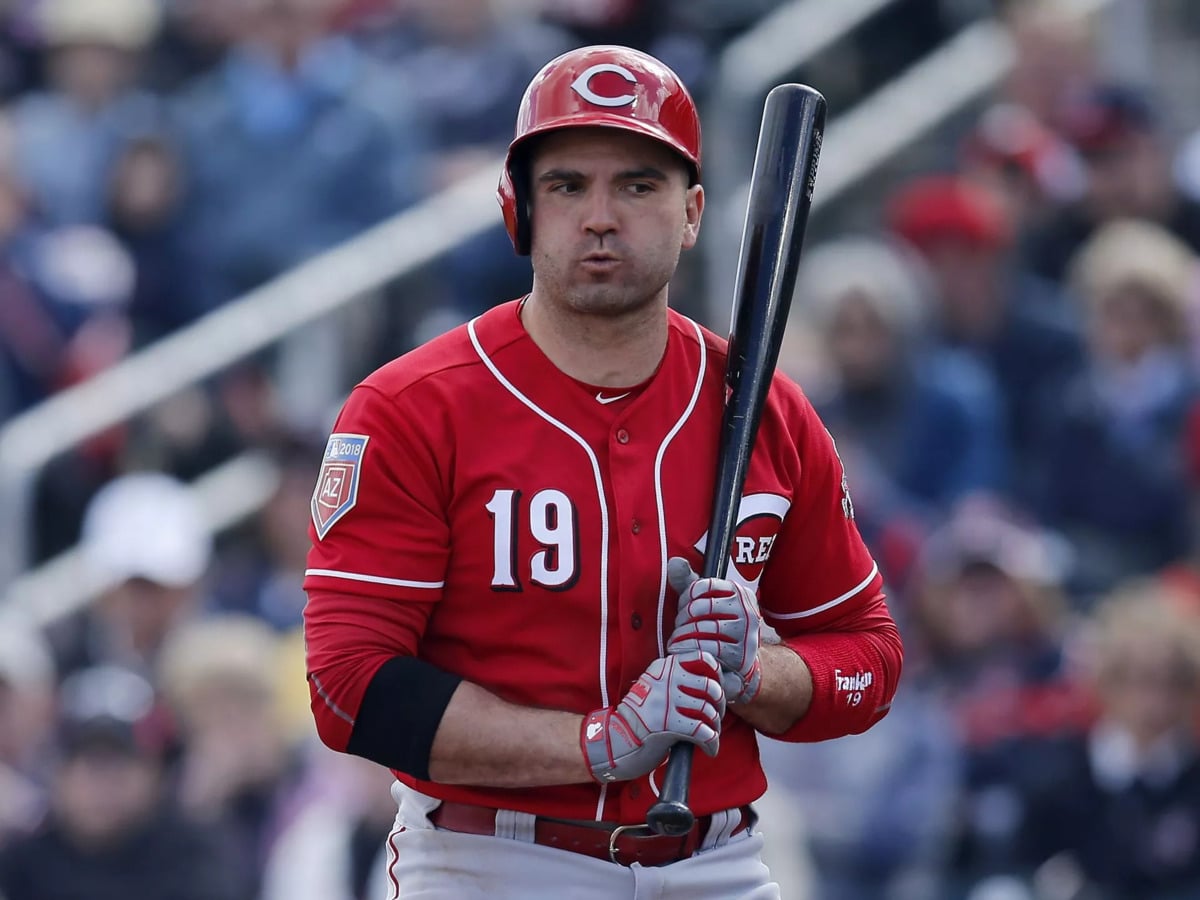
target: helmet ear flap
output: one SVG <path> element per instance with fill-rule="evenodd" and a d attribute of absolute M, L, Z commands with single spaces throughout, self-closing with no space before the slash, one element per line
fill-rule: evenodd
<path fill-rule="evenodd" d="M 529 255 L 531 248 L 531 225 L 529 179 L 527 165 L 527 154 L 519 153 L 514 149 L 502 171 L 497 191 L 497 198 L 502 210 L 505 226 L 516 253 L 523 256 Z"/>

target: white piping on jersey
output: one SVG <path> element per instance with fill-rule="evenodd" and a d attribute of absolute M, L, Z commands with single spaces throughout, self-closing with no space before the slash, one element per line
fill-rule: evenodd
<path fill-rule="evenodd" d="M 355 719 L 339 707 L 327 692 L 317 676 L 314 674 L 309 676 L 319 695 L 325 704 L 335 715 L 348 723 L 352 726 L 355 724 Z"/>
<path fill-rule="evenodd" d="M 699 365 L 693 392 L 688 404 L 675 424 L 661 443 L 655 459 L 654 472 L 655 495 L 659 529 L 661 563 L 657 626 L 659 656 L 665 656 L 664 617 L 666 594 L 668 556 L 664 503 L 662 493 L 661 468 L 666 449 L 675 436 L 690 417 L 698 400 L 706 368 L 707 347 L 698 325 L 693 321 L 689 320 L 696 334 L 700 350 Z"/>
<path fill-rule="evenodd" d="M 610 705 L 607 683 L 608 569 L 609 524 L 607 513 L 607 505 L 602 476 L 596 455 L 585 439 L 566 425 L 542 409 L 512 384 L 499 370 L 481 346 L 475 328 L 478 317 L 467 322 L 467 330 L 473 347 L 481 360 L 491 373 L 506 390 L 537 415 L 572 439 L 584 450 L 591 464 L 597 491 L 601 522 L 601 554 L 600 577 L 601 612 L 599 679 L 603 707 Z M 607 791 L 605 784 L 601 789 L 595 819 L 602 820 Z"/>
<path fill-rule="evenodd" d="M 347 580 L 379 584 L 392 586 L 425 589 L 438 589 L 444 587 L 444 581 L 432 582 L 424 582 L 389 578 L 364 574 L 325 569 L 306 569 L 305 575 L 339 578 Z"/>
<path fill-rule="evenodd" d="M 837 605 L 854 596 L 864 589 L 876 576 L 878 572 L 878 563 L 872 565 L 871 571 L 865 579 L 853 588 L 833 600 L 814 608 L 796 613 L 780 614 L 771 612 L 765 609 L 761 610 L 765 617 L 783 620 L 797 619 L 811 616 L 825 611 Z"/>

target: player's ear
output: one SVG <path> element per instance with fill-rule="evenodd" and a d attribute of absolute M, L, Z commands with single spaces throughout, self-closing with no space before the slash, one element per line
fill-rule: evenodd
<path fill-rule="evenodd" d="M 693 184 L 687 190 L 685 197 L 685 208 L 686 218 L 682 245 L 684 249 L 690 249 L 697 243 L 705 199 L 703 187 L 698 184 Z"/>

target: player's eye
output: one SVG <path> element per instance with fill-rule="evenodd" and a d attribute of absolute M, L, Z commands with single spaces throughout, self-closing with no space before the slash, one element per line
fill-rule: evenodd
<path fill-rule="evenodd" d="M 641 196 L 652 193 L 655 189 L 655 185 L 649 182 L 631 182 L 625 186 L 625 190 L 630 193 Z"/>

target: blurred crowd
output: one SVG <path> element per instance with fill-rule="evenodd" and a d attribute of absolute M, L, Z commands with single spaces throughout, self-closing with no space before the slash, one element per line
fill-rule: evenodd
<path fill-rule="evenodd" d="M 861 89 L 894 74 L 881 61 L 932 47 L 970 12 L 1000 15 L 1014 42 L 1014 69 L 930 166 L 890 179 L 853 232 L 821 236 L 806 249 L 781 368 L 801 381 L 832 433 L 847 470 L 857 523 L 880 564 L 906 643 L 906 672 L 891 714 L 868 734 L 810 747 L 762 742 L 772 788 L 764 804 L 770 861 L 791 900 L 1186 900 L 1200 899 L 1200 595 L 1200 122 L 1182 122 L 1152 81 L 1133 82 L 1107 65 L 1092 23 L 1062 1 L 895 3 L 899 17 L 865 31 L 856 58 Z M 0 423 L 444 187 L 504 149 L 523 86 L 558 51 L 584 43 L 621 42 L 658 54 L 694 86 L 703 111 L 718 51 L 779 3 L 657 0 L 0 0 Z M 317 746 L 308 717 L 300 621 L 309 503 L 324 437 L 289 418 L 273 356 L 264 353 L 52 461 L 39 480 L 30 537 L 37 561 L 75 545 L 108 588 L 87 607 L 40 629 L 0 618 L 0 899 L 352 900 L 386 897 L 386 839 L 394 813 L 386 770 Z M 460 318 L 524 291 L 528 263 L 513 256 L 498 226 L 461 246 L 395 298 L 404 328 L 362 349 L 361 375 L 418 338 L 418 310 Z M 281 477 L 262 511 L 214 539 L 186 483 L 250 447 L 271 453 Z"/>

